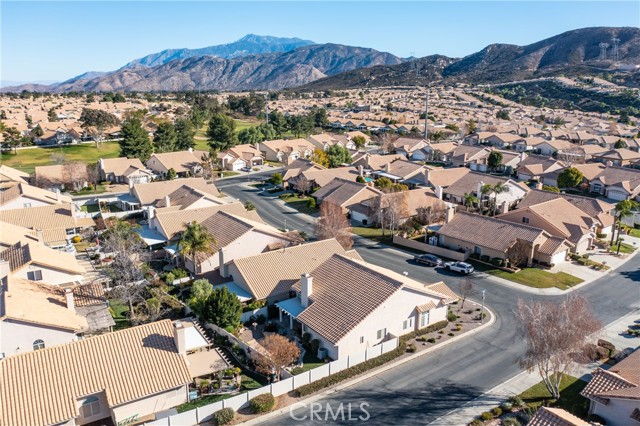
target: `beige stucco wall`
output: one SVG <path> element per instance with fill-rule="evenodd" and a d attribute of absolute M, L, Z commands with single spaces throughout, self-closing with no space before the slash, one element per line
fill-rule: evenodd
<path fill-rule="evenodd" d="M 53 285 L 69 284 L 75 282 L 83 282 L 83 275 L 76 275 L 66 272 L 38 265 L 32 264 L 16 271 L 12 276 L 21 278 L 28 279 L 28 271 L 42 271 L 42 282 Z"/>
<path fill-rule="evenodd" d="M 630 418 L 630 416 L 634 409 L 640 409 L 640 400 L 610 399 L 609 404 L 606 406 L 600 403 L 592 401 L 591 403 L 592 413 L 597 415 L 605 419 L 608 426 L 628 426 L 634 423 Z"/>
<path fill-rule="evenodd" d="M 25 203 L 30 203 L 30 207 L 34 207 L 47 206 L 55 203 L 54 202 L 48 203 L 43 202 L 35 199 L 24 196 L 21 196 L 1 206 L 0 207 L 0 211 L 17 209 L 21 209 L 25 208 Z M 52 193 L 54 199 L 56 194 Z"/>
<path fill-rule="evenodd" d="M 188 398 L 188 386 L 185 385 L 178 388 L 146 397 L 135 401 L 112 408 L 112 416 L 116 424 L 130 418 L 135 416 L 139 418 L 165 410 L 187 402 Z"/>
<path fill-rule="evenodd" d="M 464 249 L 468 249 L 471 253 L 475 253 L 474 252 L 475 245 L 465 241 L 447 236 L 439 235 L 440 244 L 452 250 L 456 250 L 460 247 Z M 477 246 L 481 248 L 481 255 L 487 255 L 492 258 L 497 257 L 503 259 L 505 258 L 505 253 L 497 250 L 482 246 Z"/>
<path fill-rule="evenodd" d="M 100 407 L 100 411 L 93 416 L 87 417 L 86 418 L 82 417 L 82 411 L 79 409 L 80 416 L 75 420 L 75 425 L 82 425 L 106 418 L 111 416 L 109 405 L 106 398 L 106 394 L 103 392 L 94 395 L 90 395 L 77 401 L 77 406 L 81 407 L 87 397 L 94 396 L 98 398 Z"/>
<path fill-rule="evenodd" d="M 44 341 L 45 347 L 49 347 L 71 342 L 77 340 L 77 337 L 73 331 L 36 325 L 23 322 L 10 320 L 7 319 L 0 322 L 0 352 L 4 352 L 6 356 L 33 351 L 33 345 L 34 341 L 40 339 Z"/>

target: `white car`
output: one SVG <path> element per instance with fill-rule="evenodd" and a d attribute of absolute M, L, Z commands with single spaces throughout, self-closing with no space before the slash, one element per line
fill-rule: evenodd
<path fill-rule="evenodd" d="M 467 275 L 472 273 L 474 270 L 473 266 L 467 263 L 459 261 L 455 262 L 448 262 L 444 263 L 444 266 L 446 270 L 454 271 L 460 273 Z"/>

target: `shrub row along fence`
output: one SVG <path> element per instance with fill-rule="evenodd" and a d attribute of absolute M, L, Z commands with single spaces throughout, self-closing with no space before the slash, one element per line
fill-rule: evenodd
<path fill-rule="evenodd" d="M 395 338 L 372 347 L 360 353 L 354 354 L 309 370 L 305 372 L 269 385 L 240 394 L 224 400 L 175 415 L 145 423 L 144 426 L 188 426 L 211 421 L 215 412 L 224 408 L 231 408 L 236 411 L 249 405 L 249 401 L 258 395 L 269 393 L 276 397 L 313 383 L 358 365 L 372 360 L 393 351 L 398 348 L 399 339 Z"/>

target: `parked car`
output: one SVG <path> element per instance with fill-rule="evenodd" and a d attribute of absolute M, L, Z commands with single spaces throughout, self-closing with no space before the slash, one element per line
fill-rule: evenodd
<path fill-rule="evenodd" d="M 454 271 L 460 273 L 467 275 L 472 273 L 474 270 L 473 266 L 467 263 L 459 261 L 455 261 L 457 262 L 448 262 L 444 263 L 444 266 L 446 270 Z"/>
<path fill-rule="evenodd" d="M 241 170 L 245 172 L 249 172 L 253 170 L 252 169 L 251 167 L 243 167 Z"/>
<path fill-rule="evenodd" d="M 424 254 L 422 255 L 416 255 L 414 258 L 415 262 L 425 264 L 429 266 L 441 266 L 443 262 L 441 259 L 434 255 L 430 254 Z"/>

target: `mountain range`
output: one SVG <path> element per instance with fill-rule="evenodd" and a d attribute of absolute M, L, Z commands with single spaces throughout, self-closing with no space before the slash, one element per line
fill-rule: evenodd
<path fill-rule="evenodd" d="M 421 85 L 436 82 L 500 83 L 553 75 L 578 73 L 585 75 L 603 73 L 612 67 L 613 47 L 608 48 L 608 60 L 601 60 L 599 43 L 618 39 L 618 62 L 628 64 L 640 64 L 640 29 L 631 27 L 614 28 L 606 27 L 594 27 L 569 31 L 526 46 L 507 44 L 492 44 L 477 52 L 462 58 L 451 58 L 440 54 L 409 60 L 373 49 L 335 44 L 315 44 L 311 41 L 293 38 L 247 35 L 236 42 L 199 49 L 169 49 L 134 60 L 117 70 L 105 73 L 89 72 L 60 83 L 47 86 L 31 85 L 3 88 L 3 91 L 37 90 L 42 91 L 151 91 L 210 90 L 233 91 L 261 89 L 279 89 L 299 87 L 303 90 L 322 90 L 401 85 Z"/>

